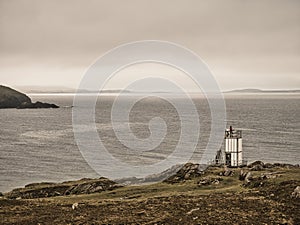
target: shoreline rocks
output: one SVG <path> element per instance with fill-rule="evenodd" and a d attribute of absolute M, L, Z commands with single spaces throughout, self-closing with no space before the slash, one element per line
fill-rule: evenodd
<path fill-rule="evenodd" d="M 183 181 L 192 179 L 198 177 L 200 177 L 203 173 L 204 172 L 200 170 L 200 164 L 186 163 L 181 169 L 177 171 L 177 173 L 168 178 L 164 180 L 164 182 L 172 184 L 175 183 L 183 182 Z"/>
<path fill-rule="evenodd" d="M 30 98 L 26 95 L 11 88 L 0 85 L 0 108 L 16 108 L 22 104 L 28 104 L 32 103 Z"/>
<path fill-rule="evenodd" d="M 19 107 L 18 105 L 17 109 L 33 109 L 48 108 L 58 108 L 60 107 L 54 104 L 44 103 L 38 101 L 35 103 L 26 103 L 28 102 L 22 103 Z"/>
<path fill-rule="evenodd" d="M 34 103 L 32 101 L 26 94 L 20 92 L 8 87 L 0 85 L 0 109 L 7 109 L 11 108 L 24 109 L 31 109 L 50 108 L 58 108 L 60 107 L 54 104 L 44 103 L 38 101 Z"/>
<path fill-rule="evenodd" d="M 4 194 L 4 197 L 11 199 L 26 199 L 43 198 L 59 196 L 77 195 L 97 193 L 110 190 L 113 190 L 122 186 L 113 181 L 103 177 L 97 179 L 83 179 L 78 181 L 74 181 L 59 183 L 39 183 L 29 184 L 22 188 L 18 188 Z"/>

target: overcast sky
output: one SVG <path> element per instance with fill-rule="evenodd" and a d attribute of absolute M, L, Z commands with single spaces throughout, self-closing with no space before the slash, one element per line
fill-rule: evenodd
<path fill-rule="evenodd" d="M 139 40 L 154 39 L 174 42 L 187 47 L 197 53 L 209 66 L 213 72 L 222 90 L 241 88 L 283 89 L 300 89 L 300 1 L 296 0 L 256 0 L 233 1 L 167 0 L 108 0 L 104 1 L 84 0 L 0 0 L 0 83 L 14 87 L 28 85 L 77 87 L 86 69 L 96 58 L 117 45 Z M 117 79 L 111 87 L 119 87 Z"/>

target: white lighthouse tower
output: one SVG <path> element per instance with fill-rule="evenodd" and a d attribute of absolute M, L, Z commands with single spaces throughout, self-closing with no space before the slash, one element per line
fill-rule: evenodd
<path fill-rule="evenodd" d="M 242 131 L 240 130 L 234 130 L 231 125 L 230 128 L 225 130 L 225 151 L 223 156 L 224 158 L 225 163 L 227 166 L 236 167 L 241 166 L 243 165 L 242 152 Z"/>

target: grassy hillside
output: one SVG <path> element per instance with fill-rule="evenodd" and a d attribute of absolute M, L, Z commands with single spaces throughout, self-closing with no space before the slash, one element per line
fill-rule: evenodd
<path fill-rule="evenodd" d="M 83 224 L 222 224 L 300 224 L 300 202 L 296 195 L 292 194 L 297 186 L 300 186 L 300 168 L 296 166 L 278 165 L 267 167 L 261 167 L 239 168 L 227 170 L 217 167 L 210 167 L 200 174 L 178 182 L 165 182 L 136 186 L 127 186 L 92 194 L 62 196 L 46 198 L 14 200 L 3 197 L 0 201 L 0 213 L 2 224 Z M 241 174 L 251 173 L 245 180 L 241 180 Z M 26 188 L 34 188 L 38 189 L 42 187 L 33 185 Z"/>

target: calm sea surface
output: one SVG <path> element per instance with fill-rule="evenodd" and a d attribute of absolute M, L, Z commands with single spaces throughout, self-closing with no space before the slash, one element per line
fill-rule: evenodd
<path fill-rule="evenodd" d="M 73 96 L 61 95 L 33 95 L 31 99 L 54 103 L 63 106 L 59 109 L 34 109 L 28 110 L 6 109 L 0 110 L 0 191 L 4 192 L 29 183 L 45 181 L 61 181 L 78 179 L 86 177 L 100 177 L 88 165 L 83 158 L 75 142 L 72 125 L 72 106 Z M 227 116 L 227 125 L 243 130 L 243 144 L 244 158 L 249 162 L 260 160 L 267 162 L 276 162 L 296 164 L 300 164 L 300 95 L 268 95 L 253 96 L 249 95 L 239 96 L 226 96 Z M 140 102 L 133 107 L 130 117 L 130 124 L 133 132 L 140 138 L 147 138 L 149 134 L 148 122 L 152 118 L 158 116 L 164 119 L 168 127 L 167 134 L 164 140 L 147 159 L 143 158 L 142 164 L 162 159 L 172 151 L 176 145 L 180 134 L 180 120 L 173 106 L 166 101 L 153 98 L 149 98 Z M 114 97 L 108 95 L 99 100 L 96 109 L 96 123 L 99 134 L 105 146 L 116 156 L 122 155 L 127 149 L 115 136 L 110 121 L 110 110 Z M 199 115 L 201 129 L 200 140 L 193 161 L 197 161 L 199 154 L 206 146 L 208 140 L 210 127 L 210 111 L 205 99 L 195 97 L 195 101 Z M 178 97 L 177 102 L 184 104 L 184 99 Z M 126 102 L 126 96 L 123 101 Z"/>

